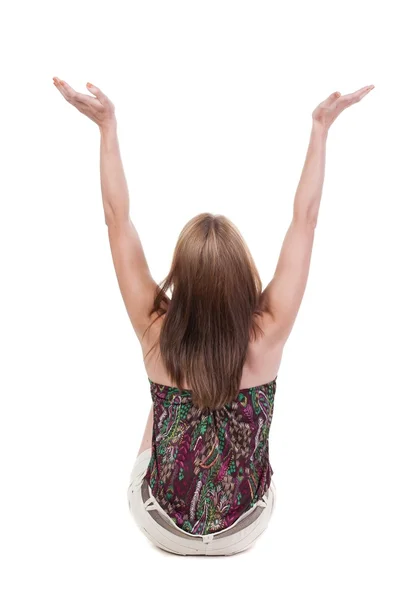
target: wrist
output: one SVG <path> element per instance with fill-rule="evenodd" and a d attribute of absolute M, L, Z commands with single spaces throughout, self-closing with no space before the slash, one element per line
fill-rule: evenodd
<path fill-rule="evenodd" d="M 115 117 L 112 118 L 99 125 L 100 134 L 102 135 L 106 135 L 116 133 L 117 129 L 117 122 Z"/>
<path fill-rule="evenodd" d="M 329 126 L 326 125 L 314 119 L 312 121 L 312 134 L 316 135 L 325 139 L 327 138 L 328 134 Z"/>

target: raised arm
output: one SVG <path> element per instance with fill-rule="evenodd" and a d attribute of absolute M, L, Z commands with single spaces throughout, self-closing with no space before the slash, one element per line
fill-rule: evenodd
<path fill-rule="evenodd" d="M 157 284 L 152 277 L 148 265 L 139 235 L 129 215 L 129 193 L 120 153 L 116 121 L 112 120 L 104 127 L 100 127 L 100 176 L 102 196 L 105 219 L 113 262 L 120 291 L 129 317 L 135 332 L 140 342 L 146 329 L 156 315 L 150 316 L 149 312 L 153 304 L 155 294 L 157 290 Z"/>
<path fill-rule="evenodd" d="M 264 290 L 261 297 L 261 303 L 267 322 L 270 326 L 270 335 L 274 342 L 284 343 L 290 334 L 300 307 L 306 287 L 310 266 L 315 230 L 317 223 L 325 173 L 326 142 L 329 128 L 343 110 L 362 99 L 375 86 L 367 86 L 351 94 L 341 96 L 339 92 L 333 93 L 312 112 L 312 126 L 306 158 L 299 183 L 295 195 L 292 220 L 285 236 L 278 262 L 273 278 Z"/>
<path fill-rule="evenodd" d="M 129 193 L 120 153 L 114 105 L 100 89 L 90 84 L 86 84 L 93 96 L 76 92 L 69 84 L 55 77 L 54 84 L 67 101 L 99 126 L 100 136 L 100 176 L 103 207 L 113 261 L 120 290 L 129 316 L 136 334 L 140 341 L 146 328 L 156 316 L 150 314 L 157 286 L 150 273 L 141 242 L 137 231 L 129 216 Z"/>

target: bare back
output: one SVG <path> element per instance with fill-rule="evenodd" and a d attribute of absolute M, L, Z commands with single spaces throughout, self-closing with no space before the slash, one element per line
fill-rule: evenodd
<path fill-rule="evenodd" d="M 241 380 L 240 389 L 248 388 L 271 382 L 274 380 L 278 372 L 282 356 L 284 344 L 282 343 L 274 342 L 274 324 L 267 312 L 260 317 L 256 317 L 256 321 L 266 335 L 259 334 L 256 340 L 252 339 L 250 340 Z M 170 380 L 167 374 L 159 353 L 159 347 L 157 346 L 144 361 L 145 366 L 148 377 L 154 382 L 169 386 L 176 387 L 175 383 Z M 149 333 L 141 343 L 143 354 L 145 356 L 153 344 L 158 340 L 163 322 L 161 317 L 151 327 Z M 185 388 L 192 389 L 186 379 Z"/>

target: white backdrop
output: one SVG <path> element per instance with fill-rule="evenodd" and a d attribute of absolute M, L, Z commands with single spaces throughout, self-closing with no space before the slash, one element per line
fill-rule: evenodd
<path fill-rule="evenodd" d="M 206 596 L 315 599 L 392 598 L 393 485 L 392 481 L 393 363 L 392 219 L 393 183 L 393 44 L 389 2 L 331 2 L 131 1 L 50 3 L 42 1 L 17 3 L 2 10 L 1 27 L 2 72 L 1 185 L 1 343 L 2 355 L 0 439 L 1 465 L 0 495 L 1 595 L 3 599 L 116 599 L 139 598 L 187 596 L 192 599 Z M 130 213 L 140 235 L 153 276 L 159 281 L 167 274 L 177 237 L 186 220 L 203 211 L 225 214 L 239 227 L 253 253 L 265 287 L 273 274 L 292 211 L 292 203 L 306 152 L 313 108 L 334 90 L 344 94 L 373 83 L 376 89 L 338 118 L 328 136 L 326 177 L 307 290 L 278 374 L 276 401 L 270 439 L 270 454 L 278 496 L 273 521 L 255 548 L 233 558 L 179 558 L 154 549 L 138 531 L 127 506 L 128 478 L 139 446 L 151 401 L 140 347 L 124 308 L 112 264 L 100 193 L 98 127 L 65 101 L 51 82 L 55 74 L 86 94 L 87 80 L 100 87 L 115 103 L 122 155 L 130 192 Z"/>

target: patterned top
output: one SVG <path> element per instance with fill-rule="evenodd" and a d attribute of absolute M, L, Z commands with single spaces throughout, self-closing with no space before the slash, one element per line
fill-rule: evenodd
<path fill-rule="evenodd" d="M 152 454 L 145 477 L 157 501 L 178 527 L 193 534 L 207 534 L 219 531 L 233 524 L 240 515 L 262 498 L 269 487 L 274 472 L 269 462 L 269 432 L 272 419 L 277 376 L 272 382 L 253 387 L 241 389 L 235 401 L 219 409 L 200 409 L 194 406 L 191 400 L 191 391 L 159 384 L 149 379 L 153 404 L 153 421 Z"/>

